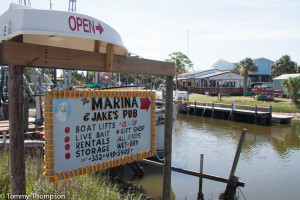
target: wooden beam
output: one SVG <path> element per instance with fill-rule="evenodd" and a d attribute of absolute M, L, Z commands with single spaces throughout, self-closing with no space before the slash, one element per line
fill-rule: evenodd
<path fill-rule="evenodd" d="M 203 178 L 215 181 L 225 183 L 229 183 L 229 179 L 222 177 L 212 175 L 198 172 L 190 170 L 180 168 L 172 166 L 171 165 L 171 170 L 174 171 L 185 174 L 195 176 L 201 178 Z M 164 165 L 164 164 L 152 161 L 145 159 L 143 160 L 137 161 L 143 164 L 153 165 L 154 166 L 159 167 L 163 167 Z M 245 183 L 240 181 L 236 184 L 239 186 L 244 187 L 245 185 Z"/>
<path fill-rule="evenodd" d="M 105 71 L 110 71 L 112 68 L 113 58 L 114 54 L 113 56 L 114 50 L 114 45 L 109 43 L 107 44 L 106 53 L 106 60 L 105 67 Z"/>
<path fill-rule="evenodd" d="M 111 69 L 105 70 L 106 54 L 96 52 L 92 52 L 77 50 L 55 47 L 24 43 L 9 41 L 2 41 L 2 49 L 0 53 L 0 65 L 17 65 L 46 68 L 67 69 L 75 70 L 98 71 L 105 71 L 119 73 L 127 73 L 157 75 L 171 76 L 175 75 L 175 64 L 166 62 L 144 59 L 114 55 Z"/>

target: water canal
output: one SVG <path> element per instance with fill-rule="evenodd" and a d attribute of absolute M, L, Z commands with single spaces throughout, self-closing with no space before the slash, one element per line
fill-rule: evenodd
<path fill-rule="evenodd" d="M 228 178 L 241 132 L 243 128 L 247 128 L 247 133 L 243 148 L 235 175 L 239 176 L 241 181 L 246 183 L 245 188 L 241 188 L 243 194 L 247 200 L 281 200 L 286 199 L 293 200 L 300 199 L 299 187 L 300 185 L 300 121 L 294 121 L 290 124 L 286 125 L 260 126 L 251 124 L 241 123 L 195 116 L 189 116 L 189 123 L 185 115 L 179 114 L 174 128 L 173 137 L 173 142 L 172 165 L 178 167 L 198 171 L 200 167 L 200 153 L 204 154 L 204 173 Z M 176 172 L 172 172 L 172 199 L 196 199 L 198 191 L 198 178 L 182 174 Z M 163 178 L 162 175 L 162 169 L 148 166 L 144 166 L 145 172 L 145 177 L 141 179 L 136 180 L 136 183 L 145 187 L 147 195 L 155 199 L 161 199 Z M 219 194 L 225 190 L 226 184 L 204 179 L 203 186 L 203 190 L 205 199 L 218 199 Z M 240 191 L 240 199 L 244 199 L 241 193 Z"/>

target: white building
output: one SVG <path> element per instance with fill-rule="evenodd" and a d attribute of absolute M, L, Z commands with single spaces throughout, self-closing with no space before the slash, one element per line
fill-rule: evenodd
<path fill-rule="evenodd" d="M 283 80 L 285 80 L 289 78 L 300 77 L 300 73 L 296 73 L 298 74 L 284 74 L 277 77 L 273 79 L 273 86 L 274 90 L 282 90 L 284 95 L 287 95 L 287 93 L 285 89 L 283 88 L 282 84 Z"/>

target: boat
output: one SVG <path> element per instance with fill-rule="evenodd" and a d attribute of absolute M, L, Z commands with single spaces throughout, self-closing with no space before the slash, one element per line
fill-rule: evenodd
<path fill-rule="evenodd" d="M 254 93 L 254 97 L 258 100 L 269 100 L 273 101 L 274 100 L 274 96 L 278 96 L 283 94 L 283 91 L 279 90 L 273 90 L 273 88 L 271 87 L 266 86 L 262 85 L 260 86 L 256 86 L 253 90 L 252 88 L 251 92 Z"/>
<path fill-rule="evenodd" d="M 158 108 L 156 111 L 156 155 L 153 157 L 156 161 L 155 157 L 156 158 L 159 160 L 164 157 L 164 141 L 165 123 L 165 109 L 163 108 Z M 178 104 L 173 104 L 173 108 L 172 123 L 172 127 L 174 127 L 177 116 Z"/>
<path fill-rule="evenodd" d="M 0 26 L 1 30 L 0 35 L 0 42 L 4 40 L 10 40 L 13 38 L 21 36 L 24 43 L 43 45 L 95 52 L 102 53 L 106 53 L 112 49 L 114 55 L 128 56 L 128 49 L 125 47 L 119 34 L 117 31 L 107 24 L 99 20 L 89 16 L 81 14 L 69 12 L 49 10 L 35 9 L 27 6 L 11 3 L 9 9 L 0 16 Z"/>

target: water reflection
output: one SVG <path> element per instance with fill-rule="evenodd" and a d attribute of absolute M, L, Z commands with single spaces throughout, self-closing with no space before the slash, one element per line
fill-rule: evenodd
<path fill-rule="evenodd" d="M 285 125 L 261 126 L 256 125 L 208 118 L 204 118 L 197 116 L 189 116 L 188 121 L 185 115 L 178 115 L 173 134 L 173 138 L 172 165 L 178 167 L 199 171 L 200 154 L 204 153 L 204 173 L 212 174 L 217 176 L 228 177 L 232 164 L 240 136 L 243 128 L 247 128 L 247 133 L 243 148 L 235 175 L 239 176 L 241 181 L 246 183 L 246 187 L 242 189 L 247 199 L 299 199 L 298 190 L 300 183 L 299 175 L 300 157 L 300 123 L 293 120 L 291 124 Z M 172 197 L 176 199 L 196 199 L 198 190 L 198 178 L 174 172 L 172 172 Z M 162 187 L 162 169 L 158 169 L 154 167 L 147 167 L 145 173 L 145 177 L 136 183 L 146 186 L 146 190 L 149 195 L 155 199 L 161 199 Z M 226 185 L 214 181 L 204 180 L 203 187 L 204 195 L 205 199 L 218 199 L 218 195 L 225 190 Z"/>
<path fill-rule="evenodd" d="M 291 150 L 300 150 L 300 121 L 294 121 L 290 124 L 281 125 L 265 126 L 235 122 L 224 120 L 213 119 L 205 117 L 189 116 L 187 121 L 186 115 L 179 115 L 178 118 L 176 127 L 174 135 L 181 134 L 187 126 L 192 126 L 192 129 L 198 130 L 202 132 L 210 132 L 210 135 L 214 136 L 220 139 L 229 139 L 233 142 L 238 143 L 241 132 L 243 128 L 247 129 L 246 139 L 244 143 L 243 150 L 245 153 L 249 153 L 253 150 L 257 149 L 257 146 L 271 144 L 273 148 L 278 154 L 278 155 L 284 159 L 289 157 Z"/>

